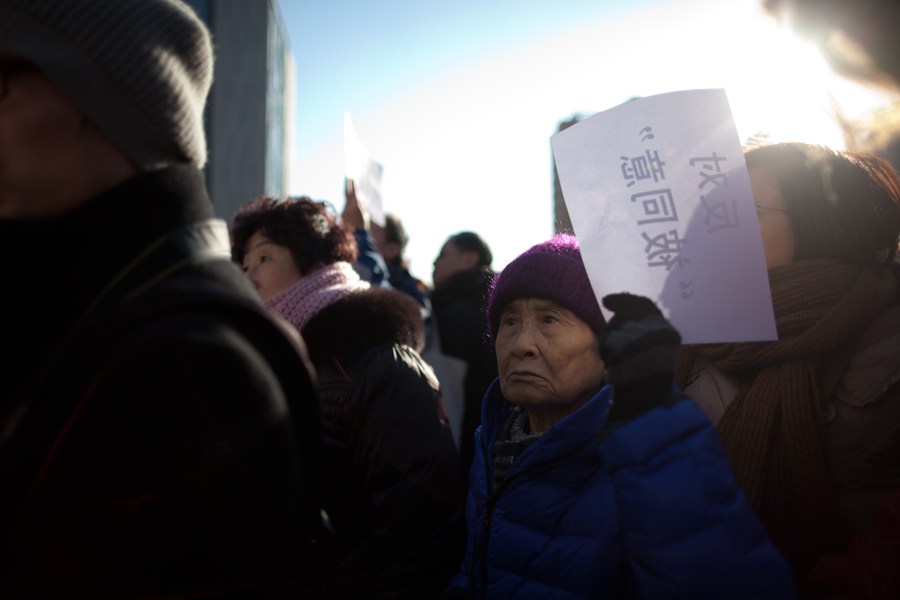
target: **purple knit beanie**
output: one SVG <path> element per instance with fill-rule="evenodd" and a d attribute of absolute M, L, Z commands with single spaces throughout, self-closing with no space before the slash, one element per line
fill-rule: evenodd
<path fill-rule="evenodd" d="M 502 309 L 511 302 L 520 298 L 532 297 L 550 300 L 570 310 L 587 323 L 593 330 L 598 331 L 605 325 L 605 321 L 589 281 L 582 259 L 577 239 L 572 234 L 559 234 L 545 242 L 535 245 L 515 259 L 495 278 L 487 299 L 486 308 L 491 338 L 495 340 Z"/>

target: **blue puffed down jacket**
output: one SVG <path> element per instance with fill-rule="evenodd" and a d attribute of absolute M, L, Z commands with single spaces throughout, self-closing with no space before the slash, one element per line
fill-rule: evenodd
<path fill-rule="evenodd" d="M 492 487 L 492 447 L 511 408 L 495 381 L 485 396 L 466 510 L 468 532 L 466 554 L 461 570 L 445 589 L 449 597 L 466 590 L 469 597 L 494 599 L 657 598 L 794 598 L 794 587 L 788 567 L 769 540 L 743 494 L 736 488 L 730 466 L 711 422 L 689 398 L 650 411 L 629 422 L 608 428 L 606 416 L 613 390 L 608 385 L 580 409 L 555 424 L 520 454 L 497 490 Z"/>

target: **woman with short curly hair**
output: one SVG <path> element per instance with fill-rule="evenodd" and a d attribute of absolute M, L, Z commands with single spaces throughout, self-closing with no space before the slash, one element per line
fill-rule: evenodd
<path fill-rule="evenodd" d="M 326 598 L 422 598 L 435 597 L 460 560 L 464 536 L 457 454 L 433 371 L 418 354 L 424 343 L 422 316 L 414 299 L 392 289 L 372 288 L 351 267 L 357 251 L 352 233 L 342 228 L 326 204 L 304 197 L 280 201 L 263 197 L 244 207 L 234 221 L 232 253 L 269 308 L 292 324 L 302 334 L 317 375 L 324 439 L 322 503 L 329 531 L 320 541 L 323 562 L 328 566 Z"/>

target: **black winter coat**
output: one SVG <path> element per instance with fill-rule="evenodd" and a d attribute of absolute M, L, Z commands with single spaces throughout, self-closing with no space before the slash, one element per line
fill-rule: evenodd
<path fill-rule="evenodd" d="M 317 372 L 322 409 L 324 449 L 323 505 L 334 533 L 328 546 L 334 586 L 324 595 L 335 598 L 435 598 L 458 567 L 466 534 L 461 516 L 462 496 L 457 476 L 458 458 L 433 372 L 414 349 L 422 345 L 423 328 L 418 306 L 412 298 L 395 290 L 373 289 L 352 293 L 321 311 L 302 330 Z"/>
<path fill-rule="evenodd" d="M 0 313 L 5 345 L 15 353 L 6 363 L 0 400 L 0 465 L 4 484 L 0 510 L 0 597 L 128 597 L 280 595 L 308 583 L 316 508 L 317 456 L 320 446 L 315 395 L 299 339 L 269 316 L 238 269 L 228 259 L 226 246 L 197 242 L 206 230 L 195 227 L 213 216 L 200 171 L 185 167 L 141 174 L 61 218 L 39 222 L 0 222 L 0 247 L 16 259 L 8 272 L 17 285 L 14 293 L 4 293 Z M 197 236 L 175 234 L 186 225 Z"/>
<path fill-rule="evenodd" d="M 465 402 L 460 439 L 460 460 L 464 485 L 468 480 L 468 473 L 475 451 L 475 433 L 480 423 L 482 400 L 490 385 L 498 375 L 497 359 L 491 343 L 486 338 L 488 329 L 484 310 L 485 300 L 494 275 L 488 268 L 482 268 L 456 273 L 431 293 L 432 313 L 438 324 L 442 353 L 464 360 L 467 365 L 463 383 Z"/>

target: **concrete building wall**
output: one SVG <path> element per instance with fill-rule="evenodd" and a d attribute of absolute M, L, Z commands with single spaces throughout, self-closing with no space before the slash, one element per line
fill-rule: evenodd
<path fill-rule="evenodd" d="M 207 185 L 217 216 L 229 222 L 241 205 L 260 195 L 280 197 L 287 193 L 290 139 L 287 132 L 291 119 L 293 96 L 289 69 L 293 68 L 288 41 L 277 4 L 274 0 L 188 0 L 199 16 L 206 21 L 212 33 L 216 56 L 214 80 L 205 116 L 209 158 L 206 170 Z"/>
<path fill-rule="evenodd" d="M 215 81 L 208 106 L 209 116 L 208 140 L 210 147 L 210 158 L 207 175 L 209 191 L 218 216 L 230 221 L 237 207 L 264 192 L 266 140 L 266 105 L 265 101 L 267 58 L 266 32 L 267 22 L 266 11 L 260 9 L 265 2 L 241 0 L 214 0 L 211 18 L 216 54 Z"/>

